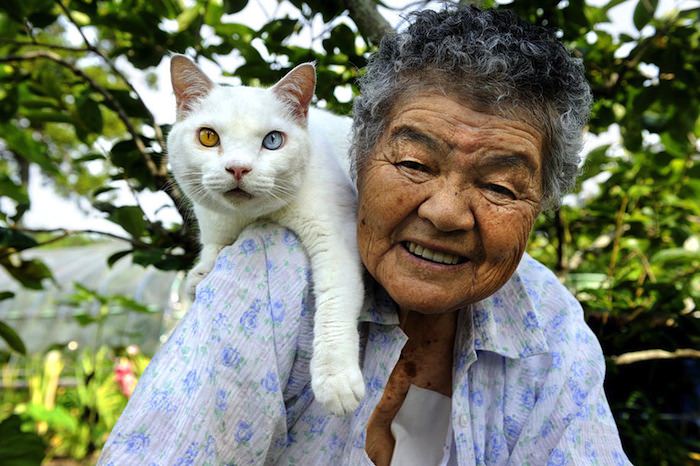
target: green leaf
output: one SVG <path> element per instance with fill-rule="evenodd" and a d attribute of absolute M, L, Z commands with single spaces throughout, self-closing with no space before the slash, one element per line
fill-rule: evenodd
<path fill-rule="evenodd" d="M 116 295 L 111 297 L 112 303 L 118 305 L 126 310 L 135 312 L 140 313 L 151 314 L 158 311 L 153 308 L 138 302 L 133 299 L 126 296 L 120 295 Z"/>
<path fill-rule="evenodd" d="M 43 441 L 39 436 L 32 432 L 23 432 L 21 419 L 16 415 L 12 415 L 0 423 L 0 456 L 3 466 L 40 466 L 45 456 L 45 446 Z"/>
<path fill-rule="evenodd" d="M 21 204 L 26 204 L 30 202 L 26 187 L 14 183 L 14 181 L 5 174 L 0 173 L 0 192 L 5 196 L 9 197 L 17 202 Z"/>
<path fill-rule="evenodd" d="M 271 21 L 262 27 L 258 34 L 259 36 L 264 37 L 268 42 L 275 43 L 281 43 L 295 32 L 298 22 L 299 21 L 289 18 L 282 18 Z M 268 37 L 265 37 L 266 33 Z"/>
<path fill-rule="evenodd" d="M 11 276 L 21 283 L 24 287 L 38 290 L 43 288 L 43 279 L 53 279 L 51 271 L 43 262 L 38 259 L 22 260 L 17 264 L 11 261 L 7 258 L 1 258 L 0 263 L 7 271 Z"/>
<path fill-rule="evenodd" d="M 111 186 L 103 186 L 93 191 L 92 196 L 95 197 L 99 196 L 99 195 L 104 193 L 113 191 L 118 188 Z"/>
<path fill-rule="evenodd" d="M 2 321 L 0 321 L 0 336 L 7 344 L 10 348 L 19 353 L 26 356 L 26 347 L 20 336 L 8 325 Z"/>
<path fill-rule="evenodd" d="M 0 246 L 7 248 L 12 248 L 18 250 L 24 250 L 38 245 L 37 241 L 31 237 L 17 230 L 3 227 L 0 227 Z"/>
<path fill-rule="evenodd" d="M 224 0 L 224 9 L 227 14 L 232 14 L 237 13 L 244 9 L 248 2 L 248 0 Z"/>
<path fill-rule="evenodd" d="M 13 298 L 15 295 L 15 293 L 14 292 L 6 291 L 2 291 L 4 292 L 0 292 L 0 301 L 2 301 Z"/>
<path fill-rule="evenodd" d="M 696 261 L 700 261 L 700 252 L 696 251 L 692 251 L 682 248 L 669 248 L 658 251 L 651 257 L 650 262 L 655 265 L 667 265 L 671 263 L 678 265 L 682 263 L 686 263 Z"/>
<path fill-rule="evenodd" d="M 178 31 L 181 32 L 187 30 L 194 21 L 200 14 L 200 5 L 196 4 L 191 7 L 184 10 L 177 18 L 178 27 Z"/>
<path fill-rule="evenodd" d="M 130 91 L 122 89 L 109 89 L 110 93 L 119 103 L 129 116 L 136 118 L 146 119 L 150 119 L 150 112 L 141 100 L 133 98 Z"/>
<path fill-rule="evenodd" d="M 49 155 L 46 145 L 34 139 L 33 132 L 29 130 L 20 129 L 13 124 L 0 124 L 0 135 L 5 142 L 9 150 L 21 157 L 40 166 L 42 169 L 51 174 L 59 174 L 58 167 Z"/>
<path fill-rule="evenodd" d="M 77 431 L 79 426 L 78 421 L 67 409 L 61 406 L 57 406 L 52 410 L 41 404 L 31 403 L 27 405 L 26 415 L 36 421 L 41 422 L 46 422 L 52 430 L 73 433 Z"/>
<path fill-rule="evenodd" d="M 108 215 L 108 219 L 115 223 L 119 224 L 123 228 L 135 238 L 140 238 L 145 232 L 147 225 L 142 210 L 137 206 L 124 206 L 122 207 L 118 207 Z"/>
<path fill-rule="evenodd" d="M 0 88 L 0 121 L 6 121 L 13 117 L 17 111 L 18 107 L 18 92 L 16 87 L 10 87 L 8 88 Z"/>
<path fill-rule="evenodd" d="M 132 250 L 122 250 L 124 251 L 119 251 L 109 256 L 108 260 L 107 258 L 107 263 L 109 267 L 111 267 L 119 260 L 128 255 L 132 253 Z"/>
<path fill-rule="evenodd" d="M 84 327 L 92 324 L 100 320 L 100 319 L 92 316 L 88 314 L 74 314 L 73 317 L 76 322 L 82 327 Z"/>
<path fill-rule="evenodd" d="M 76 101 L 77 116 L 81 125 L 88 133 L 99 134 L 102 132 L 103 124 L 103 118 L 98 103 L 91 98 L 86 92 Z"/>
<path fill-rule="evenodd" d="M 639 0 L 633 14 L 633 21 L 636 28 L 640 31 L 652 19 L 656 10 L 658 4 L 658 0 Z"/>

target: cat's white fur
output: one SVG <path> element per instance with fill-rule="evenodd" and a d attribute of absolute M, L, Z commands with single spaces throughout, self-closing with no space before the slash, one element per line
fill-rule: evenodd
<path fill-rule="evenodd" d="M 364 394 L 364 384 L 360 370 L 357 320 L 364 296 L 361 267 L 356 242 L 355 208 L 356 198 L 349 174 L 348 154 L 350 119 L 309 107 L 315 84 L 315 71 L 312 64 L 301 64 L 270 89 L 220 86 L 213 83 L 186 57 L 178 55 L 171 59 L 172 80 L 178 106 L 178 118 L 168 137 L 169 160 L 176 180 L 192 202 L 199 225 L 202 248 L 199 262 L 187 277 L 192 290 L 212 268 L 219 252 L 224 246 L 232 244 L 245 226 L 260 218 L 267 218 L 291 229 L 297 234 L 308 253 L 312 269 L 316 307 L 314 327 L 314 348 L 310 369 L 315 397 L 333 413 L 346 414 L 355 409 Z M 198 131 L 204 127 L 216 130 L 221 142 L 217 147 L 206 147 L 199 142 Z M 267 150 L 262 145 L 263 138 L 273 129 L 284 134 L 284 145 L 276 150 Z M 251 170 L 238 180 L 226 168 L 243 167 Z M 250 197 L 229 193 L 236 188 L 244 190 Z"/>

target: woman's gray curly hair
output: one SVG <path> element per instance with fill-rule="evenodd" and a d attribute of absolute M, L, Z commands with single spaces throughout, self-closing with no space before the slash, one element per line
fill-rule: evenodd
<path fill-rule="evenodd" d="M 351 153 L 355 175 L 360 171 L 386 128 L 392 115 L 392 105 L 408 93 L 424 87 L 436 88 L 465 101 L 477 110 L 524 121 L 541 131 L 544 136 L 542 172 L 543 208 L 558 206 L 562 195 L 573 187 L 577 175 L 583 136 L 582 130 L 587 121 L 591 103 L 590 88 L 585 78 L 581 60 L 572 57 L 552 31 L 524 22 L 507 10 L 481 10 L 472 6 L 452 6 L 438 12 L 429 10 L 413 13 L 411 23 L 405 32 L 388 35 L 382 40 L 378 51 L 370 58 L 365 75 L 360 80 L 361 95 L 355 99 L 353 113 L 353 142 Z"/>

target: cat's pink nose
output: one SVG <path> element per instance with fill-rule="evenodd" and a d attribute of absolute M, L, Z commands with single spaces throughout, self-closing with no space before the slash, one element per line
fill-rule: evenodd
<path fill-rule="evenodd" d="M 226 171 L 232 174 L 238 182 L 240 182 L 243 176 L 251 171 L 251 168 L 239 166 L 228 166 L 227 168 L 226 166 Z"/>

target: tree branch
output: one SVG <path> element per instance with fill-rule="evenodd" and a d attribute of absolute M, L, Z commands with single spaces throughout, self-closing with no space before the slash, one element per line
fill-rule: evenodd
<path fill-rule="evenodd" d="M 653 360 L 669 359 L 688 358 L 700 359 L 700 351 L 693 349 L 678 349 L 672 352 L 659 349 L 652 349 L 625 353 L 618 356 L 612 356 L 610 359 L 618 365 L 623 365 L 646 361 Z"/>
<path fill-rule="evenodd" d="M 166 148 L 164 136 L 160 127 L 156 122 L 153 114 L 143 101 L 139 93 L 127 78 L 105 54 L 90 42 L 84 33 L 80 25 L 76 22 L 71 13 L 61 0 L 55 0 L 68 19 L 78 31 L 84 42 L 87 50 L 96 54 L 105 62 L 112 72 L 118 76 L 128 87 L 130 91 L 134 93 L 141 102 L 148 113 L 150 122 L 155 132 L 156 138 L 161 147 Z M 157 171 L 159 176 L 165 176 L 167 173 L 167 164 L 164 157 L 163 161 Z"/>
<path fill-rule="evenodd" d="M 131 122 L 126 112 L 119 102 L 112 96 L 110 92 L 73 64 L 65 60 L 61 56 L 49 51 L 40 50 L 26 53 L 22 55 L 13 55 L 0 57 L 0 63 L 10 63 L 24 61 L 29 61 L 39 59 L 47 59 L 56 63 L 70 70 L 70 71 L 84 80 L 96 91 L 102 95 L 105 100 L 114 108 L 120 119 L 125 125 L 129 133 L 133 139 L 137 148 L 145 160 L 150 173 L 154 176 L 164 176 L 159 170 L 157 166 L 148 152 L 144 143 L 136 129 Z"/>
<path fill-rule="evenodd" d="M 116 234 L 108 232 L 90 229 L 74 230 L 63 228 L 52 228 L 46 229 L 40 228 L 36 229 L 32 228 L 12 228 L 23 233 L 37 234 L 40 233 L 57 233 L 66 236 L 80 234 L 95 234 L 108 237 L 129 243 L 133 245 L 139 245 L 137 246 L 147 247 L 148 245 L 138 240 L 126 237 Z"/>
<path fill-rule="evenodd" d="M 69 236 L 68 232 L 60 235 L 45 241 L 41 242 L 29 247 L 23 248 L 9 248 L 9 250 L 1 254 L 0 255 L 0 260 L 4 259 L 7 257 L 25 250 L 39 247 L 54 243 L 63 239 Z M 23 229 L 19 231 L 24 231 Z"/>
<path fill-rule="evenodd" d="M 349 12 L 350 16 L 356 24 L 361 35 L 369 42 L 377 46 L 384 36 L 394 31 L 389 22 L 378 12 L 377 5 L 373 0 L 344 0 L 345 5 Z"/>
<path fill-rule="evenodd" d="M 22 47 L 29 46 L 42 47 L 42 48 L 59 50 L 73 52 L 85 53 L 90 51 L 90 49 L 86 47 L 77 47 L 54 44 L 39 42 L 35 40 L 31 41 L 22 41 L 0 38 L 0 44 L 14 45 Z"/>

